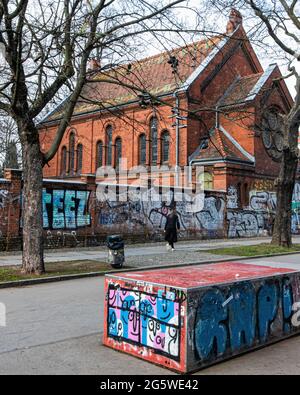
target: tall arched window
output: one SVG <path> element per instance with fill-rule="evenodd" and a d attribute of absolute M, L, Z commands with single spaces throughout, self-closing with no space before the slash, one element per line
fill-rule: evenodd
<path fill-rule="evenodd" d="M 98 168 L 103 166 L 103 143 L 102 141 L 98 141 L 96 145 L 96 172 Z"/>
<path fill-rule="evenodd" d="M 139 149 L 139 164 L 141 164 L 142 165 L 146 163 L 146 136 L 145 134 L 141 134 L 139 137 L 138 147 Z"/>
<path fill-rule="evenodd" d="M 111 166 L 112 164 L 112 133 L 113 129 L 111 125 L 108 125 L 106 129 L 106 137 L 107 153 L 107 157 L 106 164 L 107 166 Z"/>
<path fill-rule="evenodd" d="M 170 140 L 170 136 L 168 131 L 164 131 L 161 136 L 161 149 L 162 163 L 165 163 L 169 161 L 169 150 Z"/>
<path fill-rule="evenodd" d="M 61 175 L 65 175 L 67 170 L 67 149 L 64 145 L 64 147 L 62 147 L 61 154 Z"/>
<path fill-rule="evenodd" d="M 77 147 L 77 162 L 76 167 L 77 173 L 81 173 L 82 171 L 83 154 L 83 148 L 82 144 L 78 144 Z"/>
<path fill-rule="evenodd" d="M 115 164 L 116 168 L 118 168 L 120 164 L 120 162 L 122 155 L 122 142 L 121 138 L 117 138 L 115 141 Z"/>
<path fill-rule="evenodd" d="M 157 164 L 158 154 L 158 139 L 157 141 L 158 136 L 158 132 L 157 130 L 158 126 L 158 122 L 156 117 L 152 117 L 150 121 L 150 136 L 151 142 L 151 163 L 153 164 Z"/>
<path fill-rule="evenodd" d="M 75 161 L 75 136 L 74 132 L 72 132 L 69 137 L 69 173 L 72 174 L 74 173 Z"/>

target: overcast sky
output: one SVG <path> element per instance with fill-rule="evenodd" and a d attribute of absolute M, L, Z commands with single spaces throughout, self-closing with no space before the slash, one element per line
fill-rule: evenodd
<path fill-rule="evenodd" d="M 182 5 L 179 5 L 177 14 L 185 26 L 190 26 L 191 30 L 196 28 L 198 22 L 199 29 L 213 30 L 217 32 L 224 33 L 226 29 L 226 25 L 228 21 L 228 10 L 218 10 L 211 8 L 213 7 L 206 8 L 207 1 L 203 0 L 189 0 L 185 3 L 182 3 L 188 7 L 186 8 L 182 8 Z M 271 37 L 267 38 L 266 42 L 268 47 L 257 43 L 260 37 L 258 32 L 255 38 L 255 41 L 251 41 L 255 51 L 264 69 L 266 69 L 270 63 L 277 63 L 279 66 L 283 75 L 288 75 L 287 63 L 287 59 L 284 59 L 285 55 L 283 51 L 276 45 Z M 249 11 L 244 8 L 239 9 L 244 18 L 243 25 L 245 30 L 251 37 L 255 32 L 258 19 L 249 13 Z M 161 51 L 163 45 L 154 40 L 148 43 L 150 44 L 148 50 L 149 54 L 153 54 Z M 293 98 L 295 94 L 295 78 L 292 77 L 285 80 Z M 294 61 L 293 64 L 298 72 L 300 73 L 300 61 Z M 188 8 L 196 9 L 199 15 L 196 16 L 195 12 L 190 11 Z M 201 35 L 196 36 L 191 40 L 195 41 L 201 38 Z M 168 40 L 167 46 L 172 46 L 172 40 Z M 199 21 L 199 16 L 203 16 L 203 20 Z M 176 46 L 175 42 L 173 46 L 174 48 Z M 182 44 L 178 43 L 177 46 Z"/>

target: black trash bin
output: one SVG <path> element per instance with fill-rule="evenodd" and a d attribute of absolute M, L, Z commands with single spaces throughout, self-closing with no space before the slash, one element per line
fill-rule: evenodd
<path fill-rule="evenodd" d="M 107 237 L 108 257 L 108 263 L 114 268 L 122 268 L 123 265 L 125 260 L 124 249 L 124 241 L 121 235 L 112 235 Z"/>

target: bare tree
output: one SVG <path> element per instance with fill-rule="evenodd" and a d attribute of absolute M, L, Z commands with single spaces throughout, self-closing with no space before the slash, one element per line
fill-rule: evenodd
<path fill-rule="evenodd" d="M 212 0 L 211 3 L 219 13 L 226 13 L 233 7 L 239 9 L 244 16 L 244 25 L 248 25 L 248 36 L 251 42 L 258 47 L 270 59 L 280 60 L 282 65 L 286 66 L 287 74 L 281 78 L 287 81 L 295 80 L 295 93 L 294 102 L 288 113 L 270 114 L 269 120 L 264 121 L 271 122 L 273 127 L 278 128 L 283 136 L 283 147 L 280 159 L 280 171 L 275 183 L 277 198 L 277 204 L 275 220 L 273 231 L 272 244 L 291 247 L 292 243 L 291 230 L 292 200 L 298 164 L 298 141 L 300 121 L 300 79 L 299 68 L 300 54 L 299 50 L 300 36 L 300 4 L 298 0 L 274 0 L 270 1 L 254 0 Z"/>
<path fill-rule="evenodd" d="M 86 81 L 87 65 L 89 58 L 96 55 L 102 59 L 107 56 L 113 64 L 115 58 L 135 50 L 141 35 L 145 33 L 164 32 L 172 30 L 180 31 L 180 25 L 175 22 L 176 18 L 170 12 L 184 0 L 165 1 L 125 0 L 56 0 L 52 1 L 42 0 L 0 0 L 0 50 L 6 59 L 0 67 L 0 110 L 6 112 L 16 123 L 22 151 L 22 161 L 24 185 L 23 192 L 23 261 L 22 268 L 24 272 L 41 273 L 45 271 L 43 256 L 42 191 L 43 179 L 43 166 L 54 157 L 73 114 L 74 108 Z M 48 107 L 64 89 L 69 89 L 70 95 L 63 107 L 62 116 L 52 145 L 48 152 L 41 152 L 37 123 Z"/>
<path fill-rule="evenodd" d="M 300 77 L 293 62 L 300 62 L 299 44 L 300 42 L 300 22 L 299 18 L 300 12 L 299 2 L 295 0 L 288 1 L 284 0 L 278 0 L 270 4 L 249 0 L 248 4 L 265 26 L 269 34 L 278 46 L 286 55 L 289 62 L 288 68 L 290 72 L 289 76 L 293 76 L 296 80 L 295 90 L 296 94 L 293 105 L 288 114 L 281 114 L 281 120 L 283 135 L 283 152 L 281 160 L 280 172 L 276 183 L 277 201 L 277 207 L 272 240 L 272 244 L 280 245 L 289 247 L 292 245 L 291 228 L 292 200 L 298 163 L 298 141 L 300 121 Z"/>

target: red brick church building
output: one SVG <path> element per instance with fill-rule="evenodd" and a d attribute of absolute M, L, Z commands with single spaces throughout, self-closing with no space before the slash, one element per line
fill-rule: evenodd
<path fill-rule="evenodd" d="M 76 180 L 84 174 L 96 174 L 97 169 L 105 164 L 117 168 L 121 157 L 127 159 L 128 168 L 140 165 L 148 167 L 155 164 L 158 172 L 163 169 L 161 177 L 168 173 L 167 167 L 204 166 L 205 172 L 202 178 L 206 189 L 227 191 L 232 184 L 237 188 L 241 202 L 246 206 L 250 190 L 273 190 L 273 181 L 278 173 L 282 147 L 282 137 L 277 112 L 286 113 L 291 105 L 292 99 L 277 65 L 273 63 L 264 71 L 243 29 L 241 14 L 232 10 L 225 34 L 203 40 L 128 64 L 109 69 L 103 67 L 95 60 L 90 63 L 89 79 L 76 106 L 72 120 L 56 155 L 44 170 L 44 177 L 52 179 Z M 40 123 L 40 138 L 42 149 L 47 151 L 55 135 L 64 102 Z M 197 182 L 194 171 L 192 175 L 193 182 Z M 133 175 L 128 182 L 133 182 Z"/>

